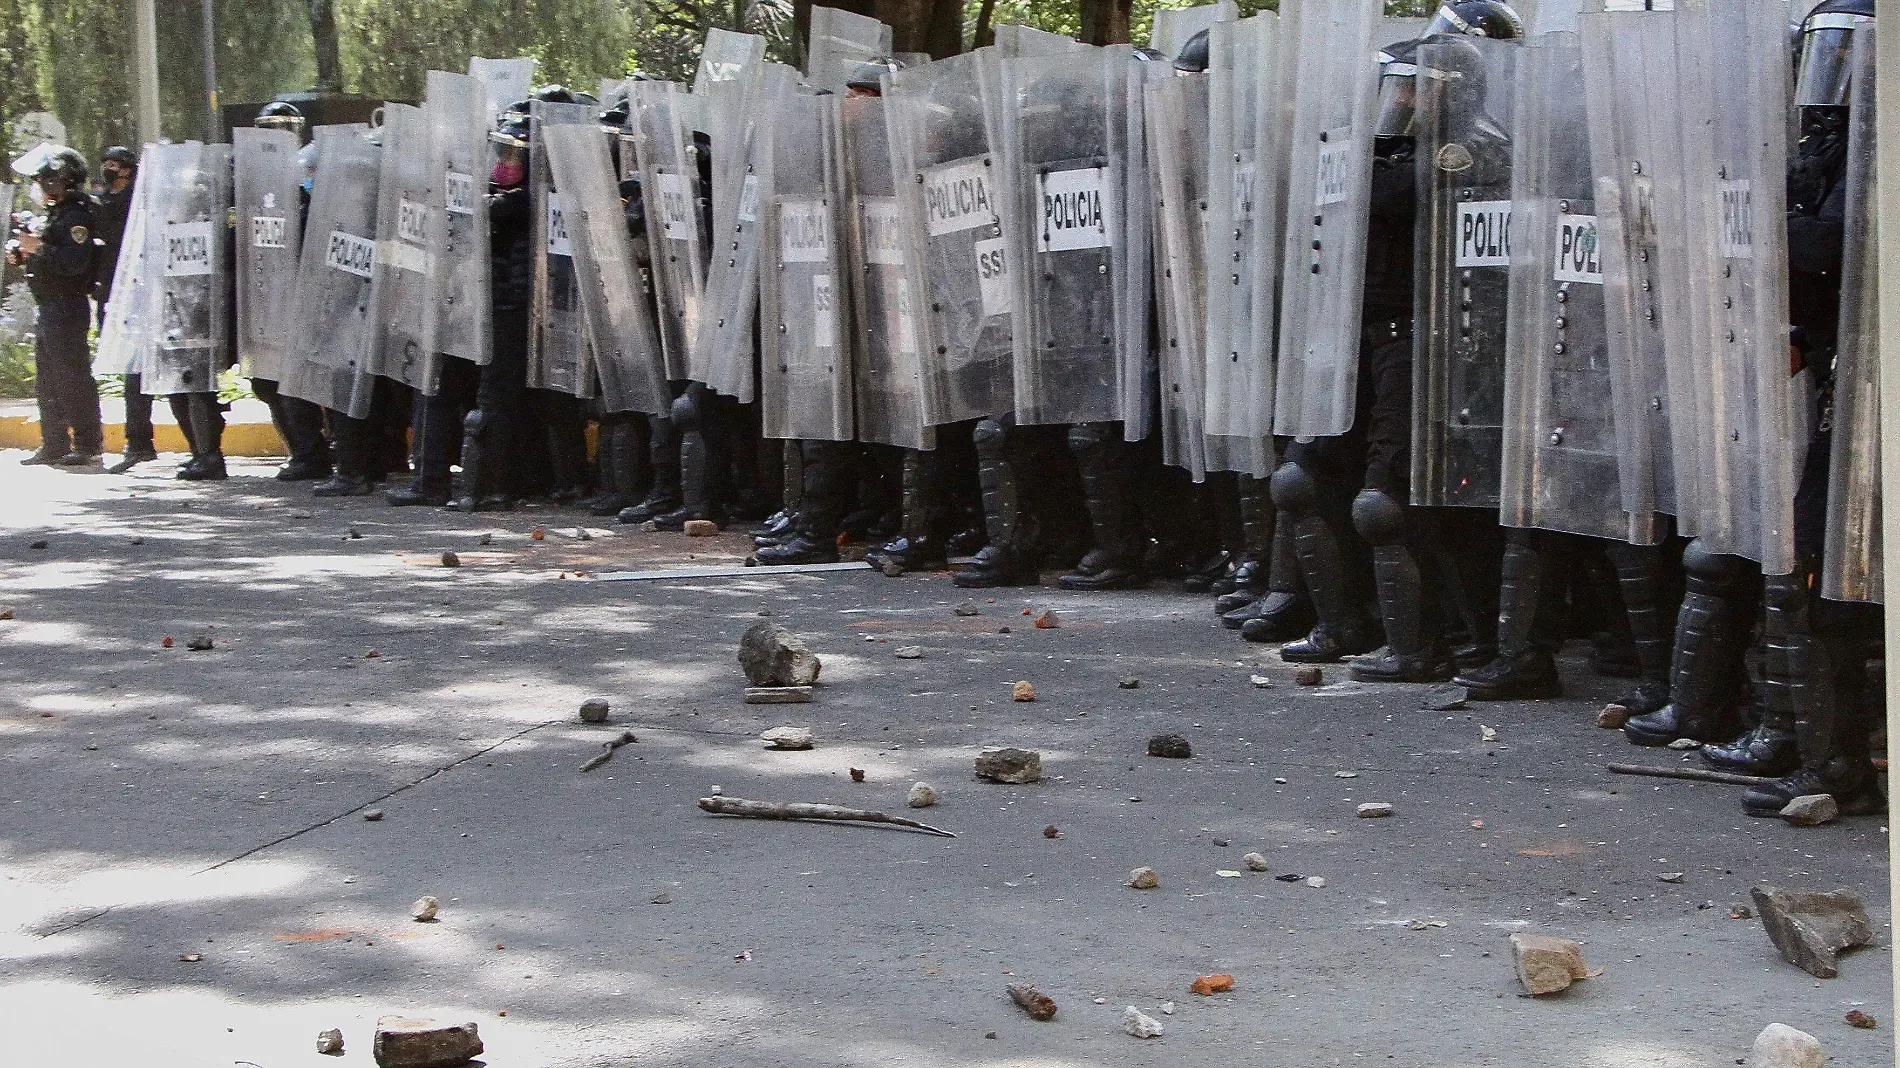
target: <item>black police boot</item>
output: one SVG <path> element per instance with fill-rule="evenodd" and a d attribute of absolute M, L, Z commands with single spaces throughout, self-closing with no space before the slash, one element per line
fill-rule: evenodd
<path fill-rule="evenodd" d="M 1862 655 L 1849 636 L 1842 634 L 1841 619 L 1830 620 L 1832 642 L 1817 642 L 1805 609 L 1785 619 L 1796 639 L 1788 643 L 1789 694 L 1795 706 L 1795 732 L 1802 766 L 1793 773 L 1775 782 L 1750 788 L 1742 797 L 1743 811 L 1752 816 L 1774 816 L 1795 797 L 1819 793 L 1831 794 L 1845 815 L 1886 811 L 1869 754 L 1869 733 L 1880 718 L 1879 703 L 1869 710 L 1864 700 L 1865 672 L 1852 663 Z M 1771 612 L 1778 592 L 1769 590 Z M 1800 603 L 1807 604 L 1805 588 L 1800 589 Z M 1798 573 L 1804 587 L 1806 575 Z"/>
<path fill-rule="evenodd" d="M 1824 678 L 1826 657 L 1811 629 L 1808 598 L 1810 572 L 1805 567 L 1792 574 L 1764 577 L 1764 611 L 1760 696 L 1762 711 L 1761 722 L 1730 745 L 1704 746 L 1699 753 L 1704 762 L 1719 770 L 1766 777 L 1781 777 L 1793 773 L 1802 765 L 1796 730 L 1803 706 L 1834 694 L 1831 680 Z"/>
<path fill-rule="evenodd" d="M 1269 558 L 1267 593 L 1253 602 L 1223 614 L 1222 625 L 1230 629 L 1240 629 L 1244 638 L 1257 642 L 1287 642 L 1308 634 L 1316 622 L 1312 601 L 1307 595 L 1294 538 L 1294 523 L 1288 518 L 1276 525 Z"/>
<path fill-rule="evenodd" d="M 972 434 L 979 460 L 979 477 L 990 544 L 978 552 L 969 567 L 952 575 L 953 584 L 962 588 L 994 588 L 1040 584 L 1040 577 L 1033 554 L 1035 523 L 1020 509 L 1017 474 L 1006 449 L 1008 429 L 996 420 L 982 419 Z"/>
<path fill-rule="evenodd" d="M 1453 672 L 1451 661 L 1427 626 L 1427 593 L 1418 563 L 1402 539 L 1408 525 L 1404 506 L 1382 491 L 1367 488 L 1358 495 L 1353 504 L 1353 521 L 1358 532 L 1373 546 L 1375 583 L 1386 637 L 1386 647 L 1352 664 L 1350 672 L 1355 680 L 1370 682 L 1437 682 L 1449 679 Z"/>
<path fill-rule="evenodd" d="M 761 565 L 792 565 L 836 563 L 840 558 L 836 539 L 815 538 L 804 532 L 799 532 L 785 542 L 758 548 L 753 555 Z"/>
<path fill-rule="evenodd" d="M 586 444 L 583 424 L 563 421 L 547 427 L 547 440 L 552 482 L 549 494 L 550 500 L 559 505 L 575 505 L 588 497 Z"/>
<path fill-rule="evenodd" d="M 694 520 L 710 520 L 723 525 L 723 516 L 717 515 L 711 498 L 709 457 L 703 436 L 697 433 L 683 435 L 680 443 L 681 499 L 678 507 L 650 517 L 659 530 L 682 531 L 686 522 Z"/>
<path fill-rule="evenodd" d="M 797 525 L 797 512 L 791 509 L 783 509 L 771 515 L 748 532 L 757 545 L 777 544 L 785 540 L 794 533 Z"/>
<path fill-rule="evenodd" d="M 1274 503 L 1280 510 L 1281 522 L 1291 522 L 1293 540 L 1308 594 L 1318 619 L 1307 638 L 1287 644 L 1279 650 L 1283 660 L 1296 663 L 1329 663 L 1374 650 L 1380 643 L 1376 629 L 1349 596 L 1347 566 L 1334 533 L 1317 510 L 1318 488 L 1311 475 L 1294 462 L 1281 465 L 1270 481 Z M 1248 626 L 1242 626 L 1242 637 L 1248 637 Z"/>
<path fill-rule="evenodd" d="M 175 479 L 192 481 L 209 480 L 224 480 L 228 477 L 225 460 L 221 450 L 221 428 L 216 412 L 217 397 L 208 393 L 193 393 L 188 396 L 188 416 L 192 430 L 193 455 L 191 460 L 176 473 Z"/>
<path fill-rule="evenodd" d="M 598 517 L 615 516 L 641 502 L 640 489 L 652 482 L 652 474 L 648 460 L 647 442 L 635 417 L 623 414 L 609 417 L 603 421 L 599 445 L 599 492 L 587 502 L 590 514 Z"/>
<path fill-rule="evenodd" d="M 32 454 L 21 461 L 21 466 L 34 466 L 41 465 L 50 466 L 57 465 L 58 461 L 70 450 L 65 448 L 54 448 L 43 446 Z"/>
<path fill-rule="evenodd" d="M 159 456 L 152 446 L 140 446 L 136 447 L 128 446 L 119 461 L 107 468 L 108 473 L 125 473 L 140 463 L 156 461 Z"/>
<path fill-rule="evenodd" d="M 652 473 L 652 481 L 646 496 L 638 503 L 618 513 L 619 522 L 627 524 L 642 524 L 679 508 L 681 503 L 681 478 L 680 441 L 670 417 L 650 416 L 648 448 Z"/>
<path fill-rule="evenodd" d="M 499 484 L 503 457 L 495 455 L 494 438 L 498 421 L 494 415 L 477 408 L 469 412 L 463 419 L 464 438 L 461 452 L 462 486 L 448 506 L 465 513 L 512 510 L 517 503 L 511 493 Z"/>
<path fill-rule="evenodd" d="M 787 448 L 798 448 L 802 455 L 800 512 L 796 534 L 782 544 L 759 547 L 755 553 L 758 563 L 769 565 L 836 563 L 839 559 L 838 546 L 844 502 L 851 480 L 849 446 L 833 442 L 807 441 L 802 443 L 787 443 Z"/>
<path fill-rule="evenodd" d="M 1630 743 L 1641 746 L 1664 746 L 1681 737 L 1705 743 L 1729 742 L 1741 732 L 1736 713 L 1748 625 L 1737 603 L 1750 572 L 1741 558 L 1710 553 L 1698 538 L 1684 551 L 1684 567 L 1688 577 L 1687 594 L 1678 617 L 1669 704 L 1653 713 L 1629 719 L 1623 730 Z"/>
<path fill-rule="evenodd" d="M 1107 590 L 1137 588 L 1148 583 L 1143 561 L 1146 545 L 1133 505 L 1119 424 L 1079 424 L 1069 428 L 1068 443 L 1082 474 L 1085 503 L 1088 511 L 1094 544 L 1083 556 L 1073 571 L 1058 578 L 1058 585 L 1068 590 Z"/>
<path fill-rule="evenodd" d="M 1468 690 L 1471 699 L 1492 701 L 1553 699 L 1563 695 L 1552 649 L 1537 639 L 1539 618 L 1551 614 L 1543 607 L 1545 582 L 1554 577 L 1547 574 L 1547 559 L 1528 532 L 1512 531 L 1504 552 L 1498 627 L 1498 654 L 1492 662 L 1477 670 L 1459 674 L 1454 681 Z"/>
<path fill-rule="evenodd" d="M 1604 549 L 1614 567 L 1630 634 L 1641 669 L 1637 685 L 1613 702 L 1636 718 L 1654 713 L 1668 705 L 1673 632 L 1668 628 L 1664 573 L 1668 566 L 1663 547 L 1611 542 Z"/>

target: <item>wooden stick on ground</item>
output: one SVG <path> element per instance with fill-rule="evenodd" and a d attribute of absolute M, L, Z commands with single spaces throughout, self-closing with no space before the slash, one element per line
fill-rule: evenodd
<path fill-rule="evenodd" d="M 589 772 L 605 764 L 611 759 L 618 748 L 636 741 L 635 735 L 630 731 L 624 731 L 615 739 L 603 744 L 606 751 L 591 759 L 579 768 L 579 772 Z"/>
<path fill-rule="evenodd" d="M 1615 774 L 1668 778 L 1736 785 L 1752 786 L 1773 783 L 1777 779 L 1691 767 L 1657 767 L 1611 763 L 1606 765 L 1607 770 Z"/>
<path fill-rule="evenodd" d="M 953 832 L 919 822 L 878 812 L 817 803 L 755 801 L 732 797 L 716 796 L 700 798 L 697 805 L 703 810 L 714 814 L 777 820 L 809 820 L 877 823 L 905 827 L 944 837 L 957 837 Z"/>

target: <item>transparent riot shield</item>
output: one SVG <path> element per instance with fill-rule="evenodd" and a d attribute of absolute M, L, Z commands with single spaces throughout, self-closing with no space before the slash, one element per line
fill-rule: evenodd
<path fill-rule="evenodd" d="M 922 369 L 917 302 L 905 270 L 905 245 L 890 152 L 887 105 L 881 97 L 847 97 L 842 104 L 845 174 L 849 197 L 844 232 L 848 252 L 846 263 L 851 285 L 854 332 L 854 381 L 858 440 L 924 451 L 935 447 L 935 432 L 924 422 Z"/>
<path fill-rule="evenodd" d="M 246 377 L 277 381 L 283 377 L 301 252 L 302 220 L 298 137 L 289 131 L 242 127 L 232 129 L 236 259 L 236 348 L 240 368 Z"/>
<path fill-rule="evenodd" d="M 1090 47 L 1068 36 L 1018 24 L 1006 24 L 995 27 L 994 46 L 999 57 L 1006 58 L 1079 52 Z"/>
<path fill-rule="evenodd" d="M 1336 436 L 1349 430 L 1354 419 L 1377 74 L 1370 60 L 1373 30 L 1382 9 L 1379 0 L 1338 0 L 1330 5 L 1304 5 L 1299 20 L 1285 223 L 1274 432 L 1291 437 Z"/>
<path fill-rule="evenodd" d="M 749 404 L 754 398 L 754 327 L 757 308 L 761 230 L 759 177 L 756 170 L 760 122 L 775 101 L 782 101 L 794 92 L 798 77 L 792 69 L 777 63 L 744 67 L 737 79 L 713 82 L 705 96 L 703 115 L 712 131 L 712 226 L 704 308 L 691 346 L 691 375 L 717 392 Z"/>
<path fill-rule="evenodd" d="M 373 336 L 369 364 L 371 372 L 427 394 L 436 392 L 440 371 L 436 340 L 438 308 L 429 302 L 435 270 L 429 250 L 441 241 L 433 232 L 440 228 L 442 213 L 430 192 L 434 175 L 429 158 L 429 128 L 422 109 L 392 101 L 384 106 L 380 180 L 377 215 L 377 244 L 370 295 Z"/>
<path fill-rule="evenodd" d="M 1881 475 L 1878 220 L 1874 199 L 1878 152 L 1874 58 L 1877 32 L 1872 22 L 1854 30 L 1850 90 L 1851 103 L 1840 321 L 1836 357 L 1826 537 L 1821 575 L 1821 596 L 1842 601 L 1883 602 Z"/>
<path fill-rule="evenodd" d="M 1676 445 L 1679 436 L 1691 447 L 1695 439 L 1693 358 L 1687 332 L 1688 303 L 1683 232 L 1682 141 L 1674 87 L 1678 84 L 1674 11 L 1589 10 L 1580 17 L 1601 262 L 1614 401 L 1619 417 L 1615 430 L 1624 510 L 1635 517 L 1647 513 L 1676 516 L 1694 499 L 1696 476 L 1691 452 Z"/>
<path fill-rule="evenodd" d="M 827 7 L 813 6 L 810 13 L 809 33 L 805 61 L 806 79 L 812 86 L 842 95 L 847 91 L 846 80 L 860 64 L 878 60 L 888 60 L 892 55 L 893 32 L 891 27 L 869 16 Z"/>
<path fill-rule="evenodd" d="M 763 37 L 715 28 L 708 31 L 692 83 L 692 92 L 702 95 L 712 92 L 715 84 L 744 80 L 746 70 L 764 63 L 766 43 Z"/>
<path fill-rule="evenodd" d="M 1135 267 L 1128 258 L 1125 217 L 1128 51 L 1125 46 L 1054 56 L 1008 59 L 1001 62 L 1004 107 L 999 115 L 1006 144 L 1003 190 L 1014 259 L 1024 269 L 1012 272 L 1015 415 L 1022 425 L 1058 425 L 1121 420 L 1124 374 L 1138 364 L 1147 339 L 1122 337 L 1115 305 Z"/>
<path fill-rule="evenodd" d="M 1258 477 L 1270 476 L 1273 468 L 1272 429 L 1275 324 L 1282 203 L 1287 158 L 1282 101 L 1288 98 L 1292 61 L 1283 13 L 1263 12 L 1248 19 L 1214 24 L 1210 33 L 1206 323 L 1205 350 L 1205 435 L 1235 459 L 1237 468 Z"/>
<path fill-rule="evenodd" d="M 1766 575 L 1787 574 L 1794 568 L 1793 501 L 1806 428 L 1797 388 L 1806 384 L 1788 376 L 1785 206 L 1789 97 L 1785 7 L 1777 0 L 1682 0 L 1676 49 L 1685 75 L 1686 240 L 1698 367 L 1705 373 L 1698 454 L 1705 480 L 1689 530 L 1712 550 L 1758 560 Z"/>
<path fill-rule="evenodd" d="M 679 381 L 689 378 L 689 350 L 702 305 L 707 265 L 706 200 L 691 111 L 696 103 L 681 84 L 648 80 L 631 84 L 629 125 L 642 178 L 651 276 L 658 309 L 658 325 L 669 379 Z"/>
<path fill-rule="evenodd" d="M 893 74 L 888 99 L 893 162 L 904 230 L 906 269 L 910 292 L 917 295 L 925 376 L 925 421 L 934 426 L 1014 411 L 1010 271 L 1003 219 L 997 198 L 1003 194 L 984 109 L 985 79 L 1000 79 L 994 54 L 983 49 Z M 993 80 L 988 91 L 993 98 L 1000 87 Z"/>
<path fill-rule="evenodd" d="M 585 398 L 595 396 L 595 377 L 581 303 L 579 279 L 575 269 L 571 231 L 566 214 L 566 197 L 556 184 L 543 143 L 546 129 L 556 125 L 585 125 L 597 134 L 596 108 L 589 105 L 533 102 L 533 124 L 530 192 L 533 205 L 531 247 L 534 260 L 530 345 L 526 382 L 528 386 Z"/>
<path fill-rule="evenodd" d="M 637 269 L 613 161 L 604 134 L 595 124 L 549 125 L 541 134 L 553 183 L 560 193 L 571 266 L 603 407 L 606 411 L 662 414 L 668 410 L 671 398 L 666 384 L 664 360 L 651 312 Z"/>
<path fill-rule="evenodd" d="M 761 394 L 763 431 L 767 438 L 836 441 L 854 440 L 848 294 L 842 281 L 839 213 L 844 205 L 838 96 L 794 93 L 769 109 L 759 148 L 764 196 L 764 261 L 761 267 Z"/>
<path fill-rule="evenodd" d="M 114 273 L 112 292 L 98 336 L 92 368 L 95 374 L 129 374 L 142 372 L 151 346 L 155 317 L 156 278 L 152 270 L 146 239 L 151 213 L 151 183 L 140 183 L 134 187 L 133 201 L 121 239 L 121 249 Z M 156 145 L 148 145 L 139 163 L 142 171 L 153 161 Z"/>
<path fill-rule="evenodd" d="M 1127 153 L 1123 207 L 1128 258 L 1134 269 L 1129 272 L 1115 302 L 1118 336 L 1128 340 L 1132 363 L 1123 371 L 1121 409 L 1125 442 L 1143 442 L 1153 434 L 1158 408 L 1159 368 L 1157 350 L 1157 271 L 1155 255 L 1156 227 L 1149 130 L 1146 115 L 1147 86 L 1175 78 L 1171 63 L 1142 59 L 1130 53 L 1126 110 L 1121 119 L 1126 130 L 1123 142 Z"/>
<path fill-rule="evenodd" d="M 1151 28 L 1149 47 L 1159 52 L 1170 62 L 1178 56 L 1183 46 L 1199 31 L 1207 29 L 1217 22 L 1232 21 L 1239 17 L 1235 0 L 1219 0 L 1215 3 L 1182 8 L 1162 8 L 1154 12 Z"/>
<path fill-rule="evenodd" d="M 1538 37 L 1521 55 L 1513 132 L 1513 194 L 1510 213 L 1510 267 L 1502 446 L 1501 521 L 1507 526 L 1543 529 L 1639 543 L 1654 541 L 1654 513 L 1626 511 L 1618 452 L 1618 422 L 1634 415 L 1620 408 L 1609 352 L 1603 271 L 1580 49 L 1575 34 L 1561 33 Z"/>
<path fill-rule="evenodd" d="M 1497 508 L 1499 501 L 1506 346 L 1506 309 L 1510 280 L 1513 145 L 1510 137 L 1515 70 L 1522 43 L 1458 37 L 1420 46 L 1417 51 L 1416 121 L 1420 197 L 1415 244 L 1415 325 L 1410 492 L 1414 505 Z"/>
<path fill-rule="evenodd" d="M 440 211 L 428 251 L 432 265 L 428 302 L 439 309 L 436 346 L 440 353 L 484 366 L 491 361 L 490 248 L 487 190 L 488 151 L 486 134 L 489 126 L 486 95 L 480 82 L 468 76 L 429 71 L 424 117 L 429 127 L 430 202 Z"/>
<path fill-rule="evenodd" d="M 533 57 L 524 56 L 504 59 L 477 57 L 470 58 L 467 74 L 481 86 L 485 100 L 484 127 L 508 105 L 527 99 L 532 84 L 536 61 Z"/>
<path fill-rule="evenodd" d="M 1146 88 L 1150 182 L 1153 201 L 1154 250 L 1160 340 L 1159 381 L 1164 464 L 1187 470 L 1195 481 L 1202 481 L 1210 467 L 1221 469 L 1209 456 L 1204 426 L 1205 365 L 1206 225 L 1208 78 L 1204 73 L 1150 83 Z"/>
<path fill-rule="evenodd" d="M 153 158 L 154 170 L 141 173 L 141 181 L 154 184 L 146 236 L 148 264 L 154 270 L 156 327 L 142 374 L 142 391 L 154 395 L 215 391 L 217 374 L 227 365 L 230 350 L 226 245 L 231 197 L 230 146 L 189 142 L 159 146 Z"/>
<path fill-rule="evenodd" d="M 369 351 L 374 340 L 369 304 L 376 248 L 375 236 L 380 174 L 380 148 L 368 140 L 362 123 L 317 126 L 314 138 L 318 160 L 305 224 L 290 368 L 280 384 L 281 391 L 358 419 L 368 416 L 373 378 L 369 370 Z"/>

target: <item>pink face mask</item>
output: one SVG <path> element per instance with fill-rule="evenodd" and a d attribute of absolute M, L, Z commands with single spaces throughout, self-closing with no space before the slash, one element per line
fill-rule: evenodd
<path fill-rule="evenodd" d="M 513 188 L 520 185 L 524 176 L 524 168 L 518 160 L 505 160 L 496 161 L 491 173 L 491 182 L 501 188 Z"/>

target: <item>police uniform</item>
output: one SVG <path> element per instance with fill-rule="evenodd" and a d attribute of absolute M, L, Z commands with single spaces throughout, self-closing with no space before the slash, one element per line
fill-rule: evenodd
<path fill-rule="evenodd" d="M 25 260 L 28 283 L 39 309 L 35 344 L 37 371 L 36 389 L 42 438 L 40 458 L 78 464 L 95 458 L 104 450 L 97 387 L 92 376 L 88 338 L 92 315 L 90 299 L 100 258 L 97 202 L 82 190 L 73 189 L 51 208 L 38 249 Z"/>

